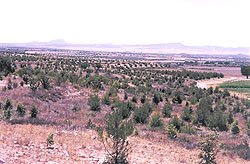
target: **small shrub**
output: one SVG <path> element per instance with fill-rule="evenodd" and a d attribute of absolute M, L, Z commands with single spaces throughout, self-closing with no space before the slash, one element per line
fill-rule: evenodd
<path fill-rule="evenodd" d="M 110 105 L 111 101 L 110 103 L 110 99 L 109 94 L 105 94 L 102 101 L 104 103 L 102 104 L 109 105 Z"/>
<path fill-rule="evenodd" d="M 127 139 L 127 137 L 131 135 L 133 133 L 134 129 L 134 125 L 132 121 L 127 120 L 123 120 L 119 112 L 114 112 L 106 116 L 106 134 L 108 135 L 104 135 L 104 133 L 103 129 L 99 127 L 98 130 L 99 137 L 100 137 L 103 144 L 108 155 L 107 155 L 105 160 L 104 163 L 107 164 L 128 164 L 128 162 L 127 158 L 130 152 L 129 143 Z"/>
<path fill-rule="evenodd" d="M 127 100 L 128 99 L 128 95 L 126 91 L 124 94 L 124 100 Z"/>
<path fill-rule="evenodd" d="M 14 87 L 13 86 L 11 79 L 8 79 L 8 83 L 7 86 L 8 90 L 10 90 Z"/>
<path fill-rule="evenodd" d="M 176 128 L 173 124 L 169 124 L 166 129 L 167 136 L 171 139 L 173 139 L 177 137 L 178 130 Z"/>
<path fill-rule="evenodd" d="M 88 105 L 90 106 L 90 110 L 95 111 L 100 111 L 101 107 L 100 106 L 100 101 L 98 96 L 96 95 L 90 95 L 89 99 L 88 100 Z"/>
<path fill-rule="evenodd" d="M 155 103 L 157 105 L 159 105 L 157 104 L 163 101 L 163 100 L 160 93 L 155 93 L 153 96 L 153 100 L 152 98 L 153 103 Z"/>
<path fill-rule="evenodd" d="M 20 104 L 18 104 L 16 111 L 16 112 L 19 118 L 20 117 L 24 117 L 25 113 L 26 113 L 26 109 L 25 109 L 24 105 Z"/>
<path fill-rule="evenodd" d="M 231 130 L 232 134 L 237 134 L 241 131 L 240 130 L 238 126 L 238 122 L 236 121 L 235 120 L 232 124 Z"/>
<path fill-rule="evenodd" d="M 159 114 L 156 114 L 152 116 L 150 123 L 150 127 L 153 128 L 162 127 L 163 125 L 163 123 L 161 119 Z"/>
<path fill-rule="evenodd" d="M 142 123 L 142 124 L 146 123 L 149 116 L 152 110 L 152 108 L 147 102 L 145 103 L 139 108 L 134 111 L 134 119 L 136 122 L 137 123 Z"/>
<path fill-rule="evenodd" d="M 140 103 L 145 103 L 146 99 L 146 95 L 143 95 L 140 100 L 142 102 Z"/>
<path fill-rule="evenodd" d="M 4 112 L 4 116 L 3 114 L 4 119 L 9 120 L 11 118 L 12 114 L 13 105 L 12 104 L 10 100 L 8 98 L 5 103 L 3 108 Z"/>
<path fill-rule="evenodd" d="M 228 123 L 228 124 L 232 124 L 234 121 L 233 115 L 231 111 L 230 110 L 228 117 L 228 121 L 227 119 Z"/>
<path fill-rule="evenodd" d="M 38 113 L 37 108 L 33 105 L 31 110 L 30 113 L 30 117 L 32 118 L 36 118 Z"/>
<path fill-rule="evenodd" d="M 163 117 L 171 118 L 169 117 L 171 117 L 172 105 L 171 104 L 167 104 L 163 107 L 162 112 Z"/>
<path fill-rule="evenodd" d="M 131 101 L 135 103 L 137 103 L 137 97 L 135 96 L 133 96 Z"/>
<path fill-rule="evenodd" d="M 178 95 L 174 96 L 174 98 L 172 100 L 173 103 L 177 104 L 181 104 L 183 100 L 182 99 L 180 96 L 181 95 Z"/>
<path fill-rule="evenodd" d="M 9 120 L 10 119 L 12 115 L 12 111 L 11 110 L 13 109 L 9 108 L 8 109 L 4 111 L 4 119 Z"/>
<path fill-rule="evenodd" d="M 24 81 L 21 81 L 20 84 L 21 87 L 25 86 L 24 85 Z"/>
<path fill-rule="evenodd" d="M 192 117 L 190 108 L 188 107 L 184 107 L 184 109 L 181 115 L 181 118 L 185 121 L 191 121 Z"/>
<path fill-rule="evenodd" d="M 50 82 L 48 77 L 44 75 L 43 75 L 40 77 L 40 81 L 44 89 L 49 89 L 51 87 Z"/>
<path fill-rule="evenodd" d="M 47 147 L 50 148 L 54 143 L 54 134 L 50 133 L 47 138 Z"/>
<path fill-rule="evenodd" d="M 192 134 L 196 134 L 196 129 L 194 129 L 189 123 L 188 125 L 182 126 L 180 130 L 182 133 L 186 133 L 191 135 Z"/>
<path fill-rule="evenodd" d="M 170 124 L 174 125 L 177 130 L 179 131 L 181 127 L 182 123 L 180 119 L 175 115 L 170 121 L 169 124 Z"/>
<path fill-rule="evenodd" d="M 212 114 L 208 116 L 208 119 L 206 123 L 208 127 L 213 128 L 215 128 L 219 130 L 220 131 L 226 131 L 228 130 L 227 123 L 227 117 L 223 112 L 222 110 L 217 109 L 215 112 L 211 113 Z"/>
<path fill-rule="evenodd" d="M 119 109 L 118 110 L 117 112 L 121 115 L 123 119 L 128 118 L 130 116 L 131 112 L 133 109 L 134 108 L 129 105 L 132 103 L 128 102 L 127 103 L 121 102 L 115 102 L 112 107 L 115 108 Z"/>
<path fill-rule="evenodd" d="M 18 83 L 14 82 L 13 84 L 13 88 L 17 88 L 18 87 Z"/>
<path fill-rule="evenodd" d="M 74 106 L 71 110 L 74 112 L 80 111 L 80 107 L 75 105 Z"/>
<path fill-rule="evenodd" d="M 92 129 L 96 126 L 95 125 L 91 120 L 90 118 L 89 121 L 88 120 L 86 128 L 91 129 Z"/>
<path fill-rule="evenodd" d="M 199 142 L 199 147 L 201 151 L 199 155 L 200 161 L 199 163 L 202 164 L 216 164 L 215 157 L 216 157 L 216 153 L 217 153 L 215 149 L 215 137 L 213 136 L 208 136 L 210 137 L 206 138 Z"/>
<path fill-rule="evenodd" d="M 35 78 L 34 77 L 29 80 L 30 88 L 34 93 L 38 88 L 40 85 L 39 81 Z"/>

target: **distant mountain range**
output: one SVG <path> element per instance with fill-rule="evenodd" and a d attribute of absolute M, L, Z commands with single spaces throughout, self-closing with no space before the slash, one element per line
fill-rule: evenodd
<path fill-rule="evenodd" d="M 57 40 L 53 40 L 49 42 L 41 42 L 19 43 L 0 43 L 0 47 L 19 47 L 42 48 L 50 48 L 67 49 L 95 51 L 109 51 L 111 52 L 116 51 L 121 52 L 154 53 L 159 53 L 163 54 L 167 53 L 176 54 L 184 53 L 191 54 L 197 54 L 220 55 L 236 55 L 240 54 L 249 55 L 249 47 L 239 47 L 235 48 L 231 47 L 209 46 L 190 46 L 184 45 L 180 43 L 174 43 L 152 44 L 147 44 L 129 45 L 125 45 L 103 44 L 74 44 L 68 43 L 61 39 Z"/>

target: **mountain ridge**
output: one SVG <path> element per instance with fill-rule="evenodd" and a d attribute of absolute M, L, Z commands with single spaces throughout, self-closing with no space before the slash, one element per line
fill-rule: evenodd
<path fill-rule="evenodd" d="M 105 51 L 111 51 L 128 52 L 151 53 L 172 53 L 176 54 L 180 53 L 197 54 L 220 55 L 235 55 L 240 54 L 249 55 L 249 47 L 233 47 L 211 46 L 195 46 L 185 45 L 181 43 L 173 43 L 139 44 L 113 44 L 109 43 L 101 44 L 77 44 L 69 43 L 62 39 L 58 39 L 56 40 L 52 40 L 48 42 L 37 42 L 37 41 L 26 43 L 0 43 L 0 47 L 19 47 L 42 48 L 52 48 L 67 49 L 82 50 Z"/>

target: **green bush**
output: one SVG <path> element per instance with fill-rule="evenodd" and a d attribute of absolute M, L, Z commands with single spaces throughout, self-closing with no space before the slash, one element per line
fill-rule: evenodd
<path fill-rule="evenodd" d="M 20 117 L 24 117 L 25 113 L 26 113 L 26 109 L 25 109 L 24 105 L 20 104 L 18 104 L 16 111 L 17 115 Z"/>
<path fill-rule="evenodd" d="M 3 108 L 4 112 L 4 117 L 3 115 L 4 119 L 8 119 L 7 120 L 11 118 L 12 114 L 13 105 L 12 104 L 10 100 L 8 98 L 5 103 Z"/>
<path fill-rule="evenodd" d="M 105 159 L 104 164 L 128 164 L 128 162 L 127 158 L 129 154 L 130 150 L 128 140 L 127 142 L 127 137 L 131 135 L 133 133 L 134 129 L 134 125 L 132 121 L 125 120 L 124 121 L 119 113 L 120 112 L 114 111 L 114 112 L 106 116 L 106 130 L 107 136 L 104 135 L 103 132 L 102 128 L 98 128 L 98 133 L 100 137 L 102 142 L 106 148 L 108 147 L 109 149 L 105 149 L 107 152 L 106 161 Z"/>
<path fill-rule="evenodd" d="M 141 124 L 147 123 L 147 120 L 149 116 L 152 111 L 152 108 L 148 102 L 145 103 L 139 108 L 134 111 L 134 119 L 136 122 L 137 123 L 143 123 Z"/>
<path fill-rule="evenodd" d="M 128 118 L 130 115 L 132 110 L 134 110 L 134 106 L 133 108 L 130 102 L 125 102 L 127 103 L 123 102 L 115 102 L 112 106 L 113 108 L 117 108 L 118 109 L 117 111 L 121 116 L 123 119 Z"/>
<path fill-rule="evenodd" d="M 40 80 L 41 83 L 44 89 L 49 89 L 51 87 L 50 82 L 48 77 L 44 75 L 41 75 Z"/>
<path fill-rule="evenodd" d="M 179 131 L 182 125 L 182 123 L 180 119 L 175 115 L 170 121 L 169 124 L 170 124 L 174 125 L 177 130 Z"/>
<path fill-rule="evenodd" d="M 209 136 L 209 137 L 204 139 L 199 142 L 199 147 L 201 151 L 199 155 L 200 161 L 199 163 L 202 164 L 216 164 L 216 159 L 215 161 L 216 154 L 215 145 L 216 147 L 215 142 L 215 137 L 213 136 Z"/>
<path fill-rule="evenodd" d="M 183 100 L 182 99 L 180 95 L 178 94 L 174 96 L 172 100 L 173 103 L 177 104 L 181 104 Z"/>
<path fill-rule="evenodd" d="M 36 118 L 38 113 L 37 108 L 33 105 L 31 110 L 30 113 L 30 117 L 32 118 Z"/>
<path fill-rule="evenodd" d="M 153 100 L 152 98 L 153 104 L 154 102 L 157 106 L 158 104 L 159 103 L 163 101 L 161 94 L 157 92 L 157 94 L 156 92 L 153 96 Z"/>
<path fill-rule="evenodd" d="M 76 105 L 75 104 L 71 110 L 74 112 L 76 112 L 80 111 L 80 107 Z"/>
<path fill-rule="evenodd" d="M 181 118 L 185 121 L 191 121 L 192 117 L 190 108 L 188 107 L 184 107 L 184 109 L 181 115 Z"/>
<path fill-rule="evenodd" d="M 142 102 L 140 103 L 145 103 L 146 99 L 146 95 L 143 95 L 140 100 Z"/>
<path fill-rule="evenodd" d="M 104 103 L 102 104 L 109 105 L 111 104 L 109 94 L 106 93 L 103 98 L 102 102 Z"/>
<path fill-rule="evenodd" d="M 208 118 L 206 122 L 207 126 L 211 128 L 215 128 L 219 130 L 220 131 L 226 131 L 228 130 L 227 126 L 227 122 L 228 118 L 227 117 L 223 112 L 223 111 L 218 109 L 214 112 L 210 114 L 212 115 L 208 116 Z"/>
<path fill-rule="evenodd" d="M 162 127 L 163 125 L 163 123 L 161 119 L 159 114 L 156 114 L 152 116 L 150 123 L 150 127 L 153 128 Z"/>
<path fill-rule="evenodd" d="M 230 110 L 228 117 L 228 121 L 227 119 L 228 123 L 228 124 L 232 124 L 234 121 L 233 115 L 231 111 Z"/>
<path fill-rule="evenodd" d="M 212 114 L 213 109 L 212 108 L 212 100 L 209 98 L 202 98 L 200 101 L 196 111 L 196 118 L 195 118 L 198 124 L 199 123 L 200 123 L 205 126 L 208 126 L 209 119 Z"/>
<path fill-rule="evenodd" d="M 90 110 L 95 111 L 100 111 L 101 110 L 99 97 L 96 95 L 90 95 L 89 99 L 88 100 L 88 105 L 90 106 Z"/>
<path fill-rule="evenodd" d="M 40 85 L 39 81 L 35 78 L 33 77 L 29 80 L 30 88 L 34 93 L 36 91 Z"/>
<path fill-rule="evenodd" d="M 182 133 L 186 133 L 191 135 L 192 134 L 196 134 L 196 129 L 193 128 L 192 125 L 188 124 L 188 125 L 181 126 L 180 132 L 181 130 Z"/>
<path fill-rule="evenodd" d="M 169 102 L 169 104 L 165 104 L 162 110 L 162 114 L 164 118 L 165 117 L 170 118 L 171 116 L 172 106 Z"/>
<path fill-rule="evenodd" d="M 124 94 L 124 100 L 127 100 L 128 99 L 128 95 L 126 91 Z"/>
<path fill-rule="evenodd" d="M 16 65 L 15 64 L 12 60 L 10 56 L 2 56 L 1 54 L 0 59 L 0 73 L 1 73 L 5 76 L 6 76 L 10 73 L 11 73 L 15 72 Z"/>
<path fill-rule="evenodd" d="M 171 139 L 173 139 L 177 137 L 178 130 L 176 128 L 173 124 L 169 124 L 166 129 L 167 136 Z"/>
<path fill-rule="evenodd" d="M 238 122 L 236 121 L 235 120 L 232 124 L 231 130 L 232 134 L 237 134 L 241 131 L 240 130 L 238 126 Z"/>
<path fill-rule="evenodd" d="M 131 101 L 135 103 L 137 103 L 137 97 L 135 95 L 133 96 Z"/>
<path fill-rule="evenodd" d="M 8 83 L 7 86 L 8 90 L 10 90 L 14 87 L 13 86 L 11 79 L 8 79 Z"/>
<path fill-rule="evenodd" d="M 49 147 L 53 145 L 54 143 L 54 134 L 50 133 L 47 138 L 47 146 Z"/>

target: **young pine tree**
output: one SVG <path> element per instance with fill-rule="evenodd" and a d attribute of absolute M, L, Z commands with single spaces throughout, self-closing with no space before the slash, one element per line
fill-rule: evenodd
<path fill-rule="evenodd" d="M 12 104 L 10 100 L 8 98 L 5 103 L 3 108 L 4 112 L 4 116 L 3 114 L 4 119 L 9 120 L 11 118 L 12 114 L 13 105 Z"/>
<path fill-rule="evenodd" d="M 235 120 L 232 124 L 231 130 L 232 134 L 237 134 L 241 131 L 240 130 L 238 126 L 238 122 L 236 121 Z"/>
<path fill-rule="evenodd" d="M 96 95 L 90 95 L 89 99 L 88 100 L 88 105 L 90 106 L 90 110 L 95 111 L 100 111 L 101 107 L 100 106 L 100 101 L 98 96 Z"/>
<path fill-rule="evenodd" d="M 104 135 L 104 132 L 102 128 L 98 128 L 98 132 L 102 142 L 103 143 L 107 153 L 106 159 L 103 164 L 128 164 L 128 160 L 127 159 L 128 155 L 130 152 L 129 144 L 127 140 L 127 137 L 133 133 L 134 129 L 134 125 L 132 121 L 124 120 L 123 121 L 122 117 L 118 111 L 114 111 L 113 113 L 109 114 L 106 118 L 106 126 L 105 131 L 106 129 L 106 135 Z"/>
<path fill-rule="evenodd" d="M 163 117 L 165 117 L 170 118 L 171 116 L 172 106 L 169 102 L 169 104 L 167 104 L 163 107 L 162 112 Z"/>
<path fill-rule="evenodd" d="M 192 117 L 190 108 L 188 107 L 184 107 L 182 114 L 181 113 L 181 118 L 185 121 L 191 121 Z"/>
<path fill-rule="evenodd" d="M 204 139 L 199 142 L 199 147 L 201 151 L 199 155 L 200 160 L 199 164 L 215 164 L 217 163 L 215 159 L 216 159 L 216 154 L 217 152 L 215 148 L 216 146 L 215 142 L 216 138 L 216 136 L 212 135 L 213 136 L 208 136 L 208 137 Z"/>
<path fill-rule="evenodd" d="M 16 111 L 16 112 L 19 118 L 20 117 L 24 117 L 25 113 L 26 113 L 26 109 L 25 109 L 24 105 L 20 104 L 18 104 Z"/>
<path fill-rule="evenodd" d="M 30 117 L 32 118 L 36 118 L 38 113 L 37 108 L 33 105 L 30 112 Z"/>

